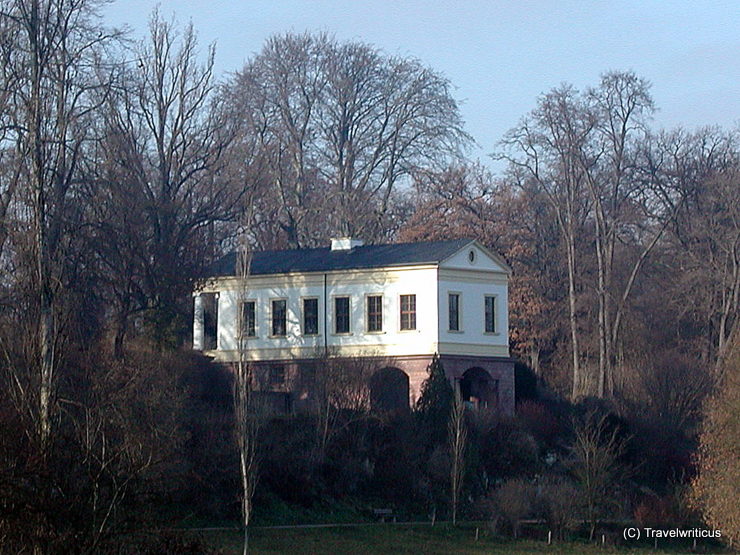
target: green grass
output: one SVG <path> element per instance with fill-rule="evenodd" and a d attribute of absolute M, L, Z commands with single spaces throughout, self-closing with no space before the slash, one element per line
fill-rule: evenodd
<path fill-rule="evenodd" d="M 275 498 L 270 498 L 263 501 L 261 505 L 257 506 L 252 523 L 255 527 L 283 525 L 337 523 L 359 523 L 368 522 L 371 515 L 367 509 L 363 510 L 356 505 L 334 501 L 326 503 L 319 503 L 312 507 L 306 508 L 289 504 Z"/>
<path fill-rule="evenodd" d="M 482 526 L 479 531 L 479 540 L 475 540 L 475 526 L 467 525 L 455 528 L 449 525 L 439 524 L 434 527 L 427 525 L 382 525 L 333 527 L 328 528 L 254 529 L 250 536 L 250 552 L 264 554 L 310 554 L 314 555 L 333 554 L 425 554 L 480 554 L 509 555 L 541 553 L 595 554 L 614 553 L 630 553 L 646 555 L 653 553 L 692 553 L 689 548 L 669 548 L 661 549 L 600 546 L 574 542 L 558 543 L 548 546 L 545 542 L 526 539 L 515 541 L 492 536 Z M 206 543 L 218 548 L 228 555 L 241 553 L 241 535 L 236 532 L 206 532 L 201 535 Z"/>

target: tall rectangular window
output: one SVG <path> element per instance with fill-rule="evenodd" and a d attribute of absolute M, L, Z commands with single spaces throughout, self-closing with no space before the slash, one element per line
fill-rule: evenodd
<path fill-rule="evenodd" d="M 382 295 L 371 295 L 366 297 L 367 301 L 367 332 L 382 332 Z"/>
<path fill-rule="evenodd" d="M 314 298 L 303 299 L 303 335 L 317 335 L 319 330 L 318 313 L 318 299 Z"/>
<path fill-rule="evenodd" d="M 335 297 L 334 301 L 335 333 L 339 334 L 344 333 L 350 333 L 350 297 Z"/>
<path fill-rule="evenodd" d="M 487 295 L 485 297 L 485 333 L 496 333 L 496 321 L 495 300 L 495 296 Z"/>
<path fill-rule="evenodd" d="M 449 293 L 448 296 L 449 320 L 449 331 L 460 331 L 460 293 Z"/>
<path fill-rule="evenodd" d="M 416 294 L 400 295 L 400 330 L 416 330 Z"/>
<path fill-rule="evenodd" d="M 242 337 L 256 337 L 256 301 L 245 301 L 241 303 L 241 331 Z"/>
<path fill-rule="evenodd" d="M 271 311 L 272 323 L 271 328 L 272 336 L 285 336 L 287 328 L 287 301 L 283 299 L 281 300 L 272 300 L 272 313 Z"/>

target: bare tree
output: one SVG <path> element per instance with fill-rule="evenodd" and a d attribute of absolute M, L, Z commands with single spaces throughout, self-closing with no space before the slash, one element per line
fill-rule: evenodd
<path fill-rule="evenodd" d="M 1 261 L 10 226 L 9 220 L 11 203 L 20 178 L 20 171 L 23 166 L 18 159 L 19 154 L 18 141 L 22 135 L 21 130 L 14 121 L 13 102 L 13 92 L 19 85 L 18 80 L 19 76 L 11 64 L 3 63 L 0 67 L 0 79 L 2 84 L 0 95 L 0 261 Z M 0 51 L 4 54 L 4 59 L 8 59 L 11 51 L 15 46 L 15 21 L 11 18 L 3 15 L 0 19 Z"/>
<path fill-rule="evenodd" d="M 247 554 L 249 543 L 249 530 L 253 509 L 252 503 L 257 483 L 258 471 L 258 457 L 257 444 L 260 425 L 260 405 L 256 402 L 255 389 L 254 365 L 250 357 L 244 309 L 245 302 L 249 295 L 249 280 L 252 257 L 252 250 L 246 231 L 251 227 L 254 214 L 254 207 L 249 195 L 242 214 L 240 242 L 237 254 L 237 273 L 239 280 L 239 286 L 237 302 L 237 344 L 238 360 L 235 365 L 234 384 L 234 410 L 236 440 L 239 456 L 241 490 L 241 512 L 243 532 L 243 553 Z"/>
<path fill-rule="evenodd" d="M 541 97 L 538 107 L 522 125 L 508 134 L 502 143 L 511 151 L 501 156 L 512 164 L 514 176 L 524 189 L 532 183 L 546 194 L 557 217 L 568 261 L 570 322 L 572 346 L 578 344 L 577 291 L 576 277 L 588 254 L 576 246 L 576 234 L 589 229 L 593 230 L 596 273 L 594 288 L 598 306 L 597 314 L 598 362 L 597 371 L 579 361 L 580 353 L 573 351 L 574 385 L 573 396 L 585 395 L 610 396 L 614 389 L 614 374 L 624 318 L 633 289 L 648 257 L 658 243 L 678 209 L 677 196 L 665 183 L 651 178 L 651 174 L 645 171 L 642 152 L 651 139 L 645 122 L 653 109 L 648 83 L 631 72 L 610 72 L 603 75 L 599 85 L 582 94 L 567 85 Z"/>
<path fill-rule="evenodd" d="M 692 430 L 700 420 L 702 406 L 712 387 L 713 381 L 710 365 L 698 365 L 695 356 L 686 356 L 674 351 L 666 351 L 662 353 L 649 353 L 641 363 L 637 362 L 623 392 L 639 402 L 640 410 L 646 418 L 665 430 Z"/>
<path fill-rule="evenodd" d="M 95 353 L 84 363 L 89 376 L 86 390 L 77 399 L 60 398 L 67 421 L 73 425 L 68 434 L 77 445 L 66 456 L 77 455 L 82 476 L 65 493 L 73 498 L 84 518 L 82 545 L 83 553 L 99 553 L 136 520 L 141 508 L 131 512 L 126 505 L 134 505 L 149 491 L 165 491 L 172 486 L 171 475 L 185 437 L 181 412 L 184 397 L 182 387 L 173 383 L 173 367 L 179 369 L 185 365 L 184 357 L 146 352 L 139 353 L 125 361 L 113 360 Z"/>
<path fill-rule="evenodd" d="M 740 302 L 740 204 L 737 199 L 738 182 L 740 178 L 740 154 L 737 131 L 729 132 L 709 128 L 690 133 L 681 130 L 659 136 L 653 148 L 646 154 L 653 179 L 675 194 L 665 202 L 674 202 L 676 215 L 671 224 L 666 246 L 676 253 L 670 263 L 675 269 L 675 291 L 679 318 L 695 320 L 704 332 L 704 343 L 698 352 L 705 362 L 718 368 L 727 348 L 728 340 L 737 324 Z"/>
<path fill-rule="evenodd" d="M 562 540 L 565 531 L 577 525 L 577 511 L 578 491 L 567 479 L 549 477 L 537 486 L 535 501 L 538 510 L 544 518 L 548 527 L 554 530 L 556 538 Z"/>
<path fill-rule="evenodd" d="M 608 415 L 597 415 L 594 411 L 590 411 L 582 422 L 576 422 L 574 427 L 575 437 L 571 449 L 571 471 L 581 490 L 586 519 L 590 526 L 590 538 L 592 539 L 599 520 L 610 505 L 616 503 L 614 491 L 625 474 L 619 460 L 626 448 L 625 441 L 619 434 L 620 428 L 609 424 Z"/>
<path fill-rule="evenodd" d="M 597 163 L 581 157 L 585 179 L 593 201 L 595 240 L 598 276 L 596 289 L 598 300 L 599 371 L 596 390 L 599 397 L 612 392 L 614 359 L 625 302 L 629 296 L 636 277 L 647 255 L 656 244 L 665 228 L 661 226 L 646 243 L 633 266 L 629 279 L 617 296 L 615 314 L 611 309 L 614 284 L 615 251 L 619 240 L 623 240 L 624 230 L 634 223 L 634 213 L 640 204 L 639 182 L 630 178 L 635 166 L 635 134 L 646 134 L 644 118 L 653 110 L 653 103 L 649 93 L 649 84 L 632 73 L 610 72 L 602 76 L 600 85 L 587 93 L 587 110 L 591 111 L 596 126 L 595 145 Z"/>
<path fill-rule="evenodd" d="M 457 522 L 459 502 L 465 474 L 467 443 L 467 430 L 465 420 L 465 405 L 462 400 L 458 386 L 455 391 L 454 401 L 450 415 L 448 425 L 448 437 L 451 461 L 450 472 L 450 487 L 452 507 L 452 520 L 454 526 Z"/>
<path fill-rule="evenodd" d="M 277 221 L 290 246 L 297 247 L 311 240 L 304 236 L 304 220 L 310 216 L 311 199 L 317 183 L 312 168 L 314 155 L 312 142 L 315 131 L 316 107 L 321 98 L 326 79 L 321 52 L 328 40 L 326 36 L 288 35 L 269 39 L 260 54 L 239 73 L 230 88 L 232 103 L 240 108 L 234 115 L 243 119 L 242 135 L 255 137 L 256 145 L 262 152 L 274 184 L 267 197 L 281 208 Z"/>
<path fill-rule="evenodd" d="M 89 137 L 91 112 L 97 107 L 100 91 L 107 90 L 108 81 L 104 71 L 92 71 L 99 60 L 98 54 L 112 38 L 112 34 L 99 26 L 95 13 L 96 1 L 33 0 L 27 1 L 5 0 L 0 9 L 4 33 L 14 35 L 14 41 L 3 41 L 3 73 L 15 83 L 12 97 L 16 151 L 17 174 L 21 181 L 29 215 L 30 246 L 33 269 L 31 273 L 38 319 L 35 331 L 33 365 L 37 370 L 36 421 L 41 452 L 47 451 L 50 445 L 55 397 L 55 380 L 61 324 L 58 318 L 58 296 L 64 281 L 64 261 L 68 224 L 73 212 L 70 208 L 85 142 Z"/>
<path fill-rule="evenodd" d="M 394 188 L 401 179 L 424 167 L 436 167 L 455 156 L 468 139 L 463 129 L 456 102 L 451 98 L 449 81 L 412 59 L 387 58 L 373 48 L 359 44 L 334 45 L 327 62 L 328 78 L 325 100 L 321 103 L 319 124 L 322 147 L 318 152 L 325 162 L 320 164 L 320 171 L 337 196 L 339 212 L 339 231 L 346 236 L 358 235 L 373 238 L 379 233 Z M 357 213 L 369 206 L 373 208 L 372 217 L 364 221 L 357 218 Z"/>
<path fill-rule="evenodd" d="M 173 21 L 164 21 L 156 10 L 150 18 L 149 37 L 135 48 L 136 59 L 124 74 L 115 95 L 110 96 L 106 105 L 104 126 L 100 150 L 104 157 L 92 195 L 95 199 L 99 254 L 102 267 L 110 282 L 116 307 L 116 347 L 120 354 L 130 315 L 144 311 L 153 321 L 160 340 L 171 341 L 167 334 L 178 336 L 180 301 L 189 294 L 193 280 L 202 273 L 203 265 L 216 254 L 221 222 L 234 222 L 243 192 L 242 183 L 232 181 L 232 174 L 226 173 L 226 151 L 234 139 L 233 127 L 221 96 L 216 94 L 213 78 L 214 46 L 208 49 L 205 61 L 201 62 L 196 34 L 191 24 L 180 31 Z"/>
<path fill-rule="evenodd" d="M 446 79 L 414 60 L 389 57 L 366 44 L 340 43 L 324 35 L 288 35 L 271 38 L 261 53 L 248 63 L 231 84 L 232 97 L 243 113 L 243 133 L 256 136 L 269 164 L 274 186 L 267 196 L 280 206 L 278 221 L 290 247 L 310 246 L 324 239 L 327 229 L 347 235 L 360 235 L 372 240 L 381 233 L 397 184 L 422 167 L 438 167 L 456 156 L 469 139 L 462 129 L 462 120 Z"/>
<path fill-rule="evenodd" d="M 509 131 L 501 144 L 507 151 L 496 156 L 511 163 L 513 179 L 523 187 L 532 182 L 546 195 L 556 215 L 565 250 L 568 274 L 568 297 L 572 368 L 573 375 L 571 396 L 576 399 L 592 390 L 592 378 L 582 374 L 581 363 L 579 321 L 577 311 L 578 289 L 578 261 L 577 238 L 581 232 L 590 208 L 586 193 L 586 177 L 583 171 L 595 163 L 591 140 L 595 125 L 594 120 L 584 108 L 583 101 L 572 87 L 565 85 L 541 97 L 537 108 L 516 128 Z"/>
<path fill-rule="evenodd" d="M 316 406 L 316 441 L 315 458 L 317 462 L 323 462 L 328 448 L 339 433 L 356 423 L 370 418 L 371 400 L 369 384 L 372 374 L 379 368 L 387 366 L 381 358 L 367 357 L 340 357 L 334 349 L 324 350 L 317 359 L 313 382 L 310 386 L 315 394 Z"/>

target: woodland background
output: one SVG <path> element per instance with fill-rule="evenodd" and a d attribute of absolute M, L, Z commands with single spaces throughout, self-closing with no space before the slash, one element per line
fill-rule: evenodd
<path fill-rule="evenodd" d="M 740 515 L 727 503 L 738 495 L 738 305 L 740 298 L 740 130 L 735 127 L 661 130 L 651 127 L 650 81 L 629 71 L 610 71 L 585 91 L 563 84 L 532 100 L 532 110 L 490 150 L 506 170 L 496 173 L 465 155 L 471 145 L 448 79 L 418 60 L 387 55 L 371 45 L 311 33 L 276 35 L 241 68 L 226 76 L 213 75 L 214 48 L 199 46 L 194 29 L 153 13 L 148 37 L 140 41 L 105 26 L 88 0 L 1 0 L 0 10 L 0 546 L 12 552 L 100 552 L 195 516 L 208 521 L 237 519 L 241 497 L 230 377 L 188 350 L 194 284 L 220 256 L 246 241 L 254 250 L 324 246 L 332 236 L 356 236 L 370 243 L 473 237 L 505 257 L 513 269 L 510 291 L 511 350 L 517 364 L 517 415 L 512 419 L 457 413 L 454 398 L 433 366 L 423 398 L 410 414 L 372 414 L 343 391 L 362 395 L 361 386 L 337 382 L 338 371 L 326 361 L 324 411 L 312 417 L 263 417 L 257 432 L 255 519 L 265 522 L 342 508 L 360 516 L 370 506 L 391 505 L 406 515 L 465 515 L 492 519 L 516 535 L 521 516 L 543 517 L 562 533 L 623 516 L 672 525 L 703 520 L 737 541 Z M 157 534 L 140 539 L 156 553 Z"/>

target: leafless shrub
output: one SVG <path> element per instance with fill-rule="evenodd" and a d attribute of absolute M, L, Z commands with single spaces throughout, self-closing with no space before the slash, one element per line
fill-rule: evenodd
<path fill-rule="evenodd" d="M 617 503 L 615 494 L 626 472 L 619 460 L 625 449 L 625 441 L 619 435 L 619 428 L 609 424 L 608 414 L 598 415 L 593 410 L 585 414 L 584 420 L 575 422 L 574 428 L 575 438 L 570 450 L 571 473 L 580 487 L 581 499 L 586 518 L 590 526 L 590 536 L 592 540 L 598 522 Z"/>
<path fill-rule="evenodd" d="M 577 521 L 578 508 L 578 489 L 569 481 L 562 478 L 546 479 L 538 488 L 535 501 L 537 511 L 544 519 L 550 530 L 554 531 L 556 538 L 563 539 L 564 532 L 574 527 Z"/>
<path fill-rule="evenodd" d="M 531 513 L 533 505 L 534 490 L 531 484 L 524 480 L 520 479 L 510 479 L 502 484 L 490 494 L 490 504 L 492 515 L 495 519 L 503 519 L 514 538 L 518 538 L 519 532 L 520 520 Z"/>

